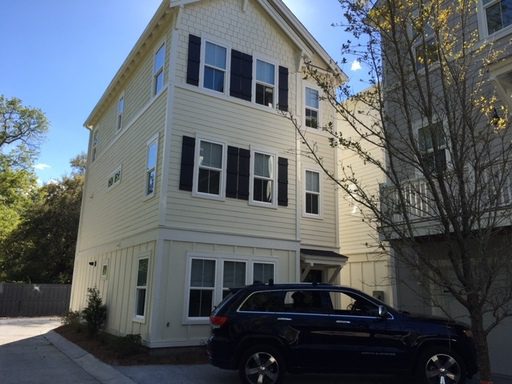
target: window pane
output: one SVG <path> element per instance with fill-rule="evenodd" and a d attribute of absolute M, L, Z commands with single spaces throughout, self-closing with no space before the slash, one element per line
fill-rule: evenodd
<path fill-rule="evenodd" d="M 137 289 L 137 295 L 136 300 L 137 304 L 136 305 L 136 315 L 139 316 L 144 316 L 145 310 L 145 303 L 146 289 Z"/>
<path fill-rule="evenodd" d="M 205 58 L 205 63 L 209 65 L 224 69 L 226 68 L 226 48 L 217 45 L 206 41 Z"/>
<path fill-rule="evenodd" d="M 309 127 L 314 128 L 318 128 L 318 112 L 314 110 L 307 108 L 306 109 L 306 126 Z"/>
<path fill-rule="evenodd" d="M 121 97 L 118 102 L 118 114 L 120 114 L 124 112 L 124 97 Z"/>
<path fill-rule="evenodd" d="M 318 91 L 306 87 L 306 106 L 316 109 L 320 108 L 319 107 L 319 102 Z"/>
<path fill-rule="evenodd" d="M 215 261 L 211 260 L 193 259 L 192 264 L 191 278 L 190 285 L 193 287 L 214 287 L 215 275 Z"/>
<path fill-rule="evenodd" d="M 237 262 L 225 261 L 224 265 L 223 288 L 230 288 L 241 287 L 246 285 L 246 268 L 245 263 L 241 262 Z"/>
<path fill-rule="evenodd" d="M 147 173 L 146 194 L 148 195 L 154 192 L 155 186 L 155 179 L 156 173 L 155 169 L 154 169 L 147 172 Z"/>
<path fill-rule="evenodd" d="M 157 76 L 156 74 L 155 81 L 154 93 L 155 95 L 157 94 L 162 90 L 164 83 L 164 74 L 162 70 Z"/>
<path fill-rule="evenodd" d="M 259 153 L 255 153 L 254 164 L 254 174 L 258 176 L 269 178 L 273 178 L 273 156 Z"/>
<path fill-rule="evenodd" d="M 255 178 L 254 181 L 253 195 L 253 199 L 256 201 L 271 203 L 272 201 L 272 190 L 273 182 L 270 180 L 259 179 Z"/>
<path fill-rule="evenodd" d="M 256 84 L 256 103 L 267 106 L 272 107 L 273 105 L 273 94 L 274 92 L 273 87 L 266 86 L 262 84 Z"/>
<path fill-rule="evenodd" d="M 214 90 L 220 92 L 224 92 L 224 79 L 225 73 L 222 71 L 211 67 L 205 66 L 204 74 L 204 78 L 203 87 Z"/>
<path fill-rule="evenodd" d="M 154 66 L 153 71 L 154 74 L 158 72 L 162 67 L 163 69 L 165 58 L 165 45 L 162 45 L 155 54 Z"/>
<path fill-rule="evenodd" d="M 310 171 L 306 171 L 306 190 L 312 192 L 319 192 L 319 173 Z"/>
<path fill-rule="evenodd" d="M 491 34 L 511 24 L 512 24 L 512 5 L 510 1 L 503 0 L 491 6 L 486 8 L 486 12 L 488 29 L 488 33 Z"/>
<path fill-rule="evenodd" d="M 258 282 L 267 283 L 270 279 L 274 279 L 274 266 L 273 264 L 265 263 L 254 263 L 253 268 L 253 282 Z"/>
<path fill-rule="evenodd" d="M 274 65 L 260 60 L 257 60 L 256 65 L 256 80 L 264 82 L 268 84 L 274 84 L 274 79 L 275 75 L 274 70 Z"/>
<path fill-rule="evenodd" d="M 157 160 L 157 142 L 155 141 L 148 145 L 147 152 L 147 169 L 150 169 L 155 168 Z"/>
<path fill-rule="evenodd" d="M 282 312 L 285 310 L 284 301 L 284 291 L 271 291 L 269 292 L 257 292 L 248 297 L 248 298 L 243 304 L 240 309 L 241 311 L 268 312 Z"/>
<path fill-rule="evenodd" d="M 318 214 L 319 212 L 319 206 L 318 202 L 320 197 L 316 194 L 306 193 L 306 213 L 313 214 Z"/>
<path fill-rule="evenodd" d="M 203 141 L 201 141 L 200 154 L 200 165 L 202 166 L 211 167 L 219 169 L 223 168 L 222 167 L 222 145 Z"/>
<path fill-rule="evenodd" d="M 138 265 L 137 286 L 146 286 L 147 281 L 148 265 L 148 259 L 140 259 Z"/>
<path fill-rule="evenodd" d="M 199 169 L 198 191 L 203 193 L 214 194 L 219 195 L 220 191 L 220 173 L 219 171 L 204 169 Z"/>
<path fill-rule="evenodd" d="M 209 290 L 205 290 L 191 289 L 189 297 L 189 308 L 188 317 L 207 317 L 211 314 L 212 306 L 213 291 Z"/>

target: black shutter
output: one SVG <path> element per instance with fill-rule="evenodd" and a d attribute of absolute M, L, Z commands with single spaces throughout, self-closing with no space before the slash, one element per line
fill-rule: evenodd
<path fill-rule="evenodd" d="M 235 50 L 231 50 L 231 63 L 230 86 L 230 95 L 244 100 L 251 101 L 252 89 L 252 56 L 243 53 Z"/>
<path fill-rule="evenodd" d="M 199 85 L 200 56 L 201 42 L 201 38 L 190 34 L 189 37 L 188 55 L 187 70 L 187 76 L 186 83 L 197 86 Z"/>
<path fill-rule="evenodd" d="M 195 138 L 183 136 L 182 148 L 181 161 L 180 182 L 179 189 L 181 190 L 192 191 L 193 179 L 194 158 L 195 154 Z"/>
<path fill-rule="evenodd" d="M 250 150 L 240 148 L 239 151 L 238 187 L 238 199 L 245 200 L 249 200 L 249 189 L 250 167 Z"/>
<path fill-rule="evenodd" d="M 288 68 L 279 66 L 279 87 L 278 106 L 279 110 L 284 111 L 288 111 Z"/>
<path fill-rule="evenodd" d="M 278 205 L 283 206 L 288 206 L 288 159 L 279 157 L 278 162 Z"/>
<path fill-rule="evenodd" d="M 226 197 L 233 198 L 237 198 L 238 180 L 238 161 L 239 149 L 235 147 L 228 146 L 227 163 L 227 168 L 226 191 Z"/>

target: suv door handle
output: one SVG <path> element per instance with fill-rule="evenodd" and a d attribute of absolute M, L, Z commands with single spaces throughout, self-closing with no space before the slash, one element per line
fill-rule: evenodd
<path fill-rule="evenodd" d="M 339 324 L 351 324 L 351 321 L 345 320 L 337 320 L 336 323 Z"/>
<path fill-rule="evenodd" d="M 292 320 L 291 318 L 283 317 L 278 317 L 277 320 L 280 321 L 292 321 Z"/>

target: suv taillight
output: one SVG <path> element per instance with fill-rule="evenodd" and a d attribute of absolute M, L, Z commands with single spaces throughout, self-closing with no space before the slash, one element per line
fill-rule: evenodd
<path fill-rule="evenodd" d="M 228 319 L 228 317 L 226 316 L 219 316 L 213 315 L 211 316 L 210 317 L 210 322 L 213 327 L 217 328 L 222 326 L 227 323 Z"/>

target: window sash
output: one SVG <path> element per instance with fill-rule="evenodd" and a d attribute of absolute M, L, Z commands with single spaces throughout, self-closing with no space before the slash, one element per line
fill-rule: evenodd
<path fill-rule="evenodd" d="M 225 145 L 223 144 L 203 140 L 199 140 L 199 148 L 196 153 L 197 158 L 195 162 L 196 166 L 196 174 L 195 178 L 194 191 L 205 194 L 216 196 L 222 196 L 222 187 L 224 182 L 225 172 L 224 167 L 225 169 Z"/>
<path fill-rule="evenodd" d="M 164 73 L 163 68 L 164 70 L 165 56 L 165 44 L 162 44 L 156 52 L 154 56 L 153 75 L 154 83 L 154 87 L 153 91 L 154 95 L 158 94 L 163 88 L 164 82 Z"/>
<path fill-rule="evenodd" d="M 137 274 L 136 287 L 136 310 L 135 315 L 139 317 L 144 317 L 145 313 L 148 275 L 149 259 L 147 258 L 142 258 L 138 260 Z"/>
<path fill-rule="evenodd" d="M 258 59 L 256 61 L 256 81 L 263 84 L 274 87 L 275 83 L 275 65 Z"/>
<path fill-rule="evenodd" d="M 487 25 L 487 31 L 489 35 L 494 33 L 511 25 L 512 23 L 512 1 L 508 0 L 500 0 L 496 1 L 490 0 L 483 0 L 482 2 L 485 14 L 486 21 Z"/>
<path fill-rule="evenodd" d="M 275 177 L 275 156 L 269 154 L 254 152 L 253 158 L 252 181 L 253 184 L 252 189 L 252 199 L 254 202 L 265 203 L 269 203 L 273 204 L 275 201 L 275 191 L 274 191 L 276 182 Z"/>
<path fill-rule="evenodd" d="M 156 139 L 148 143 L 147 147 L 146 166 L 146 195 L 150 195 L 154 192 L 156 184 L 156 171 L 158 152 L 158 142 Z"/>

